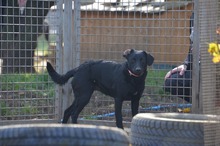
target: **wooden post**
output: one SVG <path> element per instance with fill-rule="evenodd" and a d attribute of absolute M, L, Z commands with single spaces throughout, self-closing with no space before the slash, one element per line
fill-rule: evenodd
<path fill-rule="evenodd" d="M 73 37 L 73 49 L 74 47 L 73 52 L 74 50 L 73 55 L 74 58 L 73 59 L 74 67 L 77 67 L 80 63 L 80 23 L 81 11 L 80 6 L 81 8 L 81 4 L 80 0 L 75 0 L 74 3 L 74 22 Z"/>
<path fill-rule="evenodd" d="M 63 27 L 63 31 L 64 37 L 63 35 L 64 42 L 63 59 L 63 65 L 62 63 L 63 70 L 63 74 L 64 74 L 68 71 L 73 68 L 72 55 L 72 0 L 64 0 L 64 6 Z M 71 80 L 69 80 L 68 83 L 65 84 L 62 89 L 62 97 L 61 97 L 63 100 L 62 109 L 63 113 L 68 106 L 69 106 L 73 99 L 71 92 L 72 93 L 71 85 L 70 84 Z"/>
<path fill-rule="evenodd" d="M 60 73 L 64 72 L 62 71 L 62 61 L 63 55 L 62 57 L 63 45 L 62 47 L 63 39 L 63 0 L 59 0 L 57 3 L 57 10 L 56 8 L 57 13 L 55 13 L 59 16 L 55 16 L 58 18 L 57 26 L 58 24 L 58 31 L 56 35 L 56 63 L 57 65 L 56 70 Z M 55 106 L 55 115 L 56 115 L 55 119 L 59 121 L 61 120 L 63 111 L 62 108 L 62 87 L 58 85 L 56 85 Z"/>

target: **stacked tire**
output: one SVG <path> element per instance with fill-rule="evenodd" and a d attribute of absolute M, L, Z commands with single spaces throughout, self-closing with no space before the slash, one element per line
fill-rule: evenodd
<path fill-rule="evenodd" d="M 0 127 L 0 145 L 5 146 L 17 145 L 28 146 L 35 146 L 39 145 L 46 146 L 84 146 L 128 146 L 130 144 L 128 135 L 122 130 L 117 128 L 102 126 L 82 125 L 76 124 L 78 125 L 71 125 L 51 124 L 36 124 L 32 125 L 22 125 L 8 126 L 4 126 Z"/>
<path fill-rule="evenodd" d="M 219 122 L 215 116 L 205 115 L 192 114 L 174 113 L 142 113 L 144 114 L 139 114 L 135 116 L 132 120 L 131 127 L 131 142 L 132 146 L 188 146 L 203 146 L 204 144 L 204 124 L 218 124 Z"/>

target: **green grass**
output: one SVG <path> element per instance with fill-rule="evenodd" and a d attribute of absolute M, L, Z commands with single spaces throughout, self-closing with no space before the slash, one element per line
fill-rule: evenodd
<path fill-rule="evenodd" d="M 48 77 L 48 74 L 11 74 L 9 75 L 1 75 L 1 81 L 0 81 L 2 85 L 1 88 L 2 91 L 8 91 L 8 92 L 12 91 L 16 91 L 23 92 L 21 91 L 27 92 L 31 92 L 31 94 L 38 94 L 38 96 L 50 96 L 48 97 L 54 96 L 54 84 L 55 83 L 51 82 L 49 75 Z"/>
<path fill-rule="evenodd" d="M 54 106 L 54 96 L 55 98 L 54 84 L 55 83 L 51 82 L 50 77 L 46 74 L 11 74 L 5 75 L 7 74 L 2 74 L 0 79 L 1 86 L 0 89 L 2 91 L 0 101 L 0 115 L 5 116 L 3 115 L 11 116 L 22 115 L 26 115 L 45 114 L 41 112 L 43 112 L 43 107 L 46 113 L 48 113 L 50 108 L 44 108 L 47 106 Z"/>
<path fill-rule="evenodd" d="M 50 80 L 47 74 L 11 74 L 7 75 L 3 74 L 5 75 L 1 75 L 1 79 L 2 87 L 1 87 L 3 91 L 6 90 L 24 90 L 36 90 L 48 88 L 53 83 L 48 83 Z"/>
<path fill-rule="evenodd" d="M 0 101 L 0 115 L 7 115 L 8 113 L 7 106 L 5 102 L 4 101 Z"/>
<path fill-rule="evenodd" d="M 166 74 L 168 71 L 169 70 L 149 70 L 148 73 L 146 80 L 146 84 L 144 85 L 149 86 L 158 86 L 163 85 L 164 81 L 164 78 Z"/>
<path fill-rule="evenodd" d="M 0 89 L 3 91 L 23 91 L 21 90 L 36 92 L 39 94 L 45 95 L 46 94 L 50 96 L 54 96 L 53 94 L 54 88 L 54 84 L 51 80 L 47 73 L 43 74 L 8 74 L 10 75 L 2 74 L 1 77 L 1 81 L 0 79 L 1 85 Z M 149 70 L 148 73 L 145 86 L 155 87 L 162 86 L 164 81 L 164 77 L 167 72 L 167 70 Z"/>
<path fill-rule="evenodd" d="M 1 74 L 0 77 L 0 92 L 0 106 L 0 116 L 5 115 L 9 116 L 12 115 L 33 115 L 39 113 L 43 114 L 41 113 L 45 109 L 46 113 L 48 110 L 45 108 L 39 108 L 39 107 L 44 106 L 46 107 L 47 105 L 51 106 L 55 106 L 53 105 L 55 94 L 55 87 L 53 82 L 51 82 L 50 78 L 47 73 L 43 73 L 45 74 Z M 49 45 L 44 36 L 45 35 L 42 35 L 38 37 L 37 43 L 37 47 L 35 51 L 35 56 L 46 56 L 51 53 L 48 49 Z"/>
<path fill-rule="evenodd" d="M 157 94 L 161 96 L 165 94 L 166 94 L 164 90 L 163 89 L 164 82 L 164 78 L 166 74 L 169 71 L 167 70 L 150 70 L 148 73 L 145 84 L 146 87 L 147 85 L 147 88 L 145 89 L 148 94 Z"/>
<path fill-rule="evenodd" d="M 11 116 L 22 115 L 28 115 L 45 114 L 41 112 L 49 113 L 49 111 L 53 112 L 52 108 L 38 108 L 41 107 L 54 106 L 55 88 L 55 84 L 51 80 L 47 73 L 42 74 L 7 74 L 9 75 L 4 74 L 0 75 L 0 81 L 1 85 L 0 90 L 6 92 L 2 92 L 0 100 L 0 116 L 8 115 L 7 116 L 13 115 Z M 158 97 L 162 97 L 165 94 L 162 88 L 161 88 L 164 82 L 164 77 L 168 70 L 149 70 L 148 75 L 146 81 L 146 87 L 145 89 L 148 95 L 151 96 L 151 94 L 158 95 Z"/>

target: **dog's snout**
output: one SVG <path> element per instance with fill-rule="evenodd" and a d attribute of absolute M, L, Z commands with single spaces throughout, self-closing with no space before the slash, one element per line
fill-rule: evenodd
<path fill-rule="evenodd" d="M 141 68 L 139 67 L 138 67 L 134 70 L 137 72 L 141 72 Z"/>

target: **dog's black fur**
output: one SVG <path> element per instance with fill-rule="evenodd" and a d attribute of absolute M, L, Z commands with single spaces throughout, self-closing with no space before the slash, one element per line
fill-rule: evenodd
<path fill-rule="evenodd" d="M 145 85 L 145 79 L 147 75 L 147 66 L 153 65 L 154 57 L 144 51 L 138 51 L 133 49 L 129 49 L 124 52 L 123 56 L 128 60 L 126 62 L 121 64 L 111 61 L 106 61 L 102 60 L 98 61 L 89 61 L 82 64 L 78 67 L 69 71 L 63 75 L 59 75 L 54 69 L 48 61 L 47 65 L 47 69 L 49 74 L 54 82 L 61 85 L 65 84 L 69 79 L 69 78 L 74 77 L 72 81 L 72 88 L 74 93 L 75 99 L 73 103 L 70 107 L 65 110 L 63 119 L 62 123 L 66 123 L 71 115 L 72 123 L 77 123 L 78 116 L 83 109 L 88 103 L 94 90 L 98 90 L 105 94 L 113 97 L 115 101 L 115 112 L 116 122 L 116 126 L 123 129 L 122 118 L 122 105 L 123 101 L 127 100 L 131 100 L 132 117 L 138 113 L 139 101 L 142 95 Z"/>

